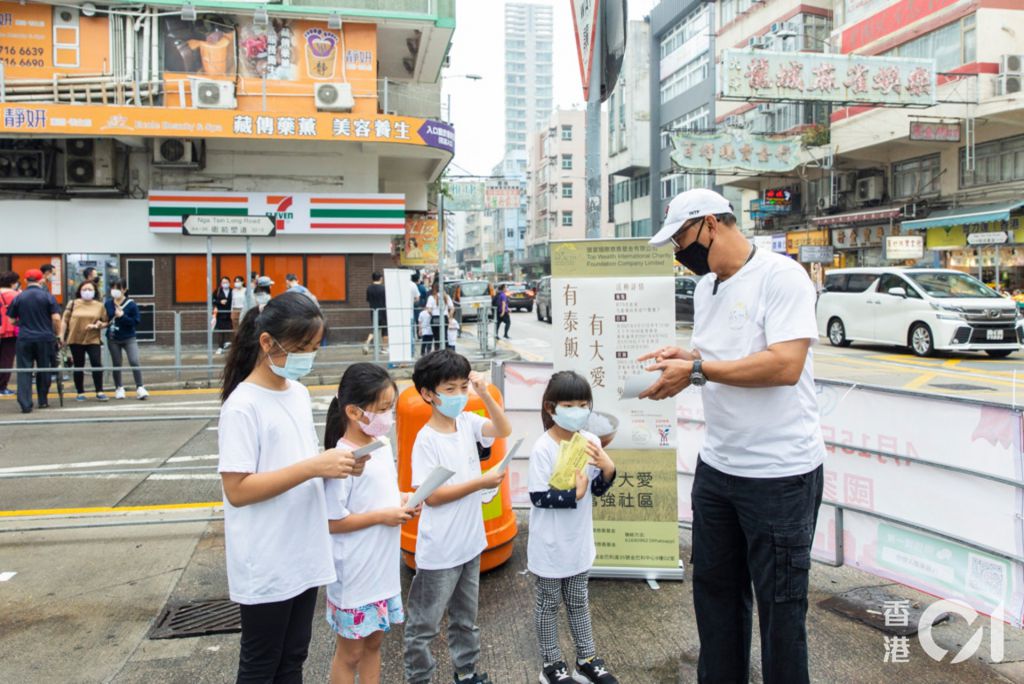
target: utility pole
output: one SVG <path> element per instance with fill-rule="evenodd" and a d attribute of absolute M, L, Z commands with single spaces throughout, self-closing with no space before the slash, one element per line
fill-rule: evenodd
<path fill-rule="evenodd" d="M 602 138 L 601 123 L 602 39 L 601 14 L 599 10 L 594 19 L 595 27 L 593 33 L 593 56 L 590 67 L 586 117 L 585 166 L 587 207 L 586 216 L 586 239 L 599 239 L 601 232 L 601 142 Z"/>

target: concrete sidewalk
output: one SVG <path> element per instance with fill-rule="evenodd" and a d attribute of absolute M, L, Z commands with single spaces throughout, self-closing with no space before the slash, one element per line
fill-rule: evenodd
<path fill-rule="evenodd" d="M 0 535 L 0 570 L 19 573 L 0 586 L 4 609 L 0 614 L 0 681 L 24 684 L 62 682 L 171 683 L 224 682 L 233 680 L 238 656 L 238 634 L 156 641 L 146 639 L 147 631 L 167 599 L 223 598 L 227 595 L 222 526 L 190 523 L 149 527 L 15 533 Z M 592 580 L 591 603 L 599 651 L 624 684 L 694 682 L 698 645 L 689 583 L 663 583 L 657 592 L 640 581 Z M 1020 661 L 993 666 L 976 657 L 958 665 L 938 664 L 926 656 L 912 637 L 908 664 L 885 663 L 883 633 L 820 608 L 818 602 L 849 589 L 882 584 L 878 579 L 849 568 L 836 569 L 815 564 L 811 577 L 811 605 L 808 621 L 813 681 L 867 684 L 895 682 L 971 684 L 1022 681 Z M 533 582 L 525 570 L 526 546 L 525 513 L 520 513 L 521 532 L 511 562 L 481 578 L 480 621 L 483 644 L 480 667 L 498 684 L 536 682 L 539 669 L 532 618 Z M 317 611 L 306 673 L 307 682 L 326 682 L 335 639 L 324 621 L 322 600 Z M 383 683 L 397 684 L 402 681 L 400 628 L 385 639 Z M 939 645 L 956 650 L 972 633 L 962 624 L 937 626 L 934 633 Z M 1024 660 L 1024 640 L 1019 630 L 1006 628 L 1006 660 Z M 438 643 L 439 668 L 435 682 L 451 681 L 451 667 L 443 643 Z M 928 604 L 930 597 L 893 585 L 892 592 Z M 564 616 L 560 633 L 565 654 L 573 653 Z M 752 682 L 760 682 L 756 634 Z M 689 558 L 689 534 L 681 532 L 681 555 Z M 406 592 L 412 573 L 402 573 Z"/>

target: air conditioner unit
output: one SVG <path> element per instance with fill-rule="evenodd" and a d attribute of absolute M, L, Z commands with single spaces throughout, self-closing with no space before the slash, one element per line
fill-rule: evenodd
<path fill-rule="evenodd" d="M 768 114 L 772 113 L 773 109 L 773 105 L 769 103 L 758 104 L 757 109 L 758 113 L 764 114 Z"/>
<path fill-rule="evenodd" d="M 192 139 L 178 138 L 156 138 L 153 144 L 153 164 L 157 166 L 198 167 L 200 162 L 195 143 Z"/>
<path fill-rule="evenodd" d="M 779 22 L 773 22 L 770 27 L 770 32 L 774 34 L 774 33 L 778 33 L 781 28 L 782 28 L 783 24 Z"/>
<path fill-rule="evenodd" d="M 1011 95 L 1021 93 L 1024 88 L 1024 75 L 1020 74 L 1002 74 L 998 77 L 997 86 L 997 95 Z"/>
<path fill-rule="evenodd" d="M 725 118 L 724 122 L 725 126 L 730 127 L 742 127 L 743 121 L 741 117 L 736 115 L 730 115 Z"/>
<path fill-rule="evenodd" d="M 883 192 L 883 179 L 880 175 L 859 179 L 856 184 L 856 193 L 858 202 L 864 203 L 881 200 Z"/>
<path fill-rule="evenodd" d="M 28 185 L 39 186 L 45 184 L 47 176 L 46 172 L 45 153 L 40 150 L 0 150 L 0 186 L 15 185 Z"/>
<path fill-rule="evenodd" d="M 1000 63 L 1000 75 L 1004 74 L 1019 75 L 1024 74 L 1024 54 L 1006 54 L 1001 56 Z"/>
<path fill-rule="evenodd" d="M 117 178 L 116 167 L 116 152 L 113 139 L 68 139 L 65 145 L 64 168 L 64 177 L 65 185 L 68 189 L 111 188 L 115 186 Z"/>
<path fill-rule="evenodd" d="M 226 81 L 202 79 L 192 79 L 192 103 L 194 108 L 213 109 L 232 109 L 236 108 L 235 85 L 232 81 Z"/>
<path fill-rule="evenodd" d="M 801 34 L 801 29 L 800 25 L 794 22 L 785 22 L 784 26 L 785 30 L 791 33 L 797 34 Z"/>
<path fill-rule="evenodd" d="M 850 192 L 855 189 L 857 180 L 857 172 L 842 173 L 838 177 L 838 192 Z"/>
<path fill-rule="evenodd" d="M 354 108 L 354 99 L 351 84 L 338 82 L 336 83 L 320 83 L 314 85 L 314 94 L 316 109 L 320 111 L 349 112 Z"/>
<path fill-rule="evenodd" d="M 767 49 L 771 48 L 773 45 L 773 38 L 769 35 L 752 38 L 752 47 L 756 48 Z"/>

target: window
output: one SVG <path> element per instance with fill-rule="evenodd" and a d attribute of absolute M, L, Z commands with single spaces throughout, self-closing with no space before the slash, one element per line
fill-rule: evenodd
<path fill-rule="evenodd" d="M 976 21 L 974 15 L 969 15 L 897 47 L 884 54 L 902 57 L 930 58 L 934 57 L 937 72 L 947 72 L 969 63 L 976 62 L 977 56 Z"/>
<path fill-rule="evenodd" d="M 567 170 L 573 169 L 573 162 L 571 154 L 561 154 L 561 168 Z"/>
<path fill-rule="evenodd" d="M 127 285 L 130 294 L 134 297 L 155 297 L 154 259 L 126 259 Z"/>
<path fill-rule="evenodd" d="M 573 127 L 570 125 L 561 125 L 561 139 L 565 141 L 571 141 L 573 138 Z"/>
<path fill-rule="evenodd" d="M 631 237 L 644 237 L 652 235 L 651 228 L 651 219 L 642 219 L 640 220 L 636 220 L 632 222 L 632 232 Z"/>
<path fill-rule="evenodd" d="M 939 179 L 941 172 L 940 153 L 928 156 L 896 163 L 892 166 L 893 198 L 906 198 L 939 193 Z"/>
<path fill-rule="evenodd" d="M 573 198 L 573 185 L 570 181 L 570 183 L 562 183 L 561 188 L 561 196 L 564 198 Z"/>
<path fill-rule="evenodd" d="M 710 34 L 709 17 L 707 7 L 702 5 L 675 26 L 660 42 L 660 59 L 665 58 L 680 48 L 690 39 L 702 35 Z"/>
<path fill-rule="evenodd" d="M 19 274 L 22 287 L 26 287 L 25 272 L 30 269 L 38 269 L 41 264 L 54 264 L 58 276 L 62 277 L 61 288 L 58 294 L 53 294 L 58 303 L 63 303 L 64 288 L 67 284 L 68 276 L 65 272 L 63 257 L 55 255 L 11 255 L 11 270 Z M 52 288 L 47 288 L 52 293 Z"/>
<path fill-rule="evenodd" d="M 960 187 L 971 187 L 1020 180 L 1024 180 L 1024 135 L 976 145 L 975 169 L 973 173 L 966 170 L 965 147 L 960 149 Z"/>
<path fill-rule="evenodd" d="M 340 302 L 347 301 L 347 280 L 346 257 L 342 255 L 307 255 L 306 260 L 306 280 L 302 283 L 322 302 Z"/>
<path fill-rule="evenodd" d="M 709 70 L 709 54 L 704 53 L 681 68 L 661 82 L 660 93 L 661 104 L 663 104 L 679 96 L 708 78 Z"/>
<path fill-rule="evenodd" d="M 878 278 L 878 274 L 868 273 L 854 273 L 849 275 L 846 287 L 845 292 L 858 293 L 865 292 Z"/>
<path fill-rule="evenodd" d="M 561 215 L 561 226 L 573 226 L 573 211 L 563 211 Z"/>
<path fill-rule="evenodd" d="M 708 173 L 701 173 L 686 173 L 676 174 L 662 179 L 662 200 L 670 200 L 682 192 L 688 190 L 696 188 L 710 188 L 712 184 L 712 175 Z"/>
<path fill-rule="evenodd" d="M 662 127 L 661 144 L 661 149 L 668 149 L 671 147 L 670 136 L 671 132 L 683 130 L 708 130 L 711 126 L 709 105 L 705 104 L 672 121 L 669 122 Z"/>
<path fill-rule="evenodd" d="M 619 223 L 615 225 L 615 238 L 632 237 L 630 233 L 630 223 Z"/>
<path fill-rule="evenodd" d="M 346 257 L 342 255 L 252 255 L 252 270 L 262 275 L 269 275 L 275 283 L 271 294 L 280 294 L 286 290 L 285 276 L 289 273 L 297 274 L 303 284 L 311 290 L 320 302 L 337 301 L 347 301 Z M 175 303 L 203 303 L 209 295 L 206 291 L 206 255 L 179 255 L 174 258 Z M 214 283 L 218 282 L 220 277 L 232 278 L 245 273 L 245 255 L 215 255 L 213 265 Z"/>

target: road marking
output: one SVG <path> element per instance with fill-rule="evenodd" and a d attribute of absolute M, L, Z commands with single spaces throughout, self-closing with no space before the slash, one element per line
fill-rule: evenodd
<path fill-rule="evenodd" d="M 922 374 L 904 384 L 903 389 L 917 389 L 928 384 L 929 382 L 937 377 L 937 373 L 922 373 Z"/>
<path fill-rule="evenodd" d="M 14 571 L 8 571 L 6 572 L 0 572 L 0 582 L 6 582 L 13 578 L 18 573 Z"/>
<path fill-rule="evenodd" d="M 194 480 L 221 480 L 220 474 L 216 473 L 186 474 L 179 474 L 173 473 L 165 474 L 155 473 L 145 479 L 150 480 L 177 481 Z"/>
<path fill-rule="evenodd" d="M 224 504 L 220 501 L 212 502 L 181 504 L 169 504 L 138 506 L 114 507 L 68 508 L 46 509 L 28 509 L 0 510 L 0 517 L 66 516 L 71 515 L 134 512 L 151 512 L 189 510 L 208 508 L 222 508 Z"/>
<path fill-rule="evenodd" d="M 197 461 L 214 460 L 219 458 L 219 454 L 204 454 L 206 455 L 183 456 L 176 456 L 168 458 L 126 459 L 80 462 L 31 465 L 0 468 L 0 474 L 11 474 L 29 472 L 57 471 L 67 469 L 81 469 L 99 467 L 156 464 L 165 463 L 184 463 Z"/>
<path fill-rule="evenodd" d="M 945 367 L 951 368 L 955 367 L 959 365 L 962 359 L 947 359 L 941 364 Z"/>
<path fill-rule="evenodd" d="M 850 357 L 837 358 L 834 360 L 846 363 L 872 367 L 880 371 L 890 370 L 898 372 L 922 372 L 922 365 L 909 365 L 913 363 L 906 360 L 900 362 L 879 360 L 868 360 Z M 956 369 L 946 370 L 939 370 L 939 366 L 924 363 L 924 368 L 928 368 L 945 377 L 961 379 L 970 378 L 1008 387 L 1015 386 L 1015 382 L 1002 380 L 987 374 Z M 824 378 L 825 376 L 819 373 L 818 376 Z"/>

